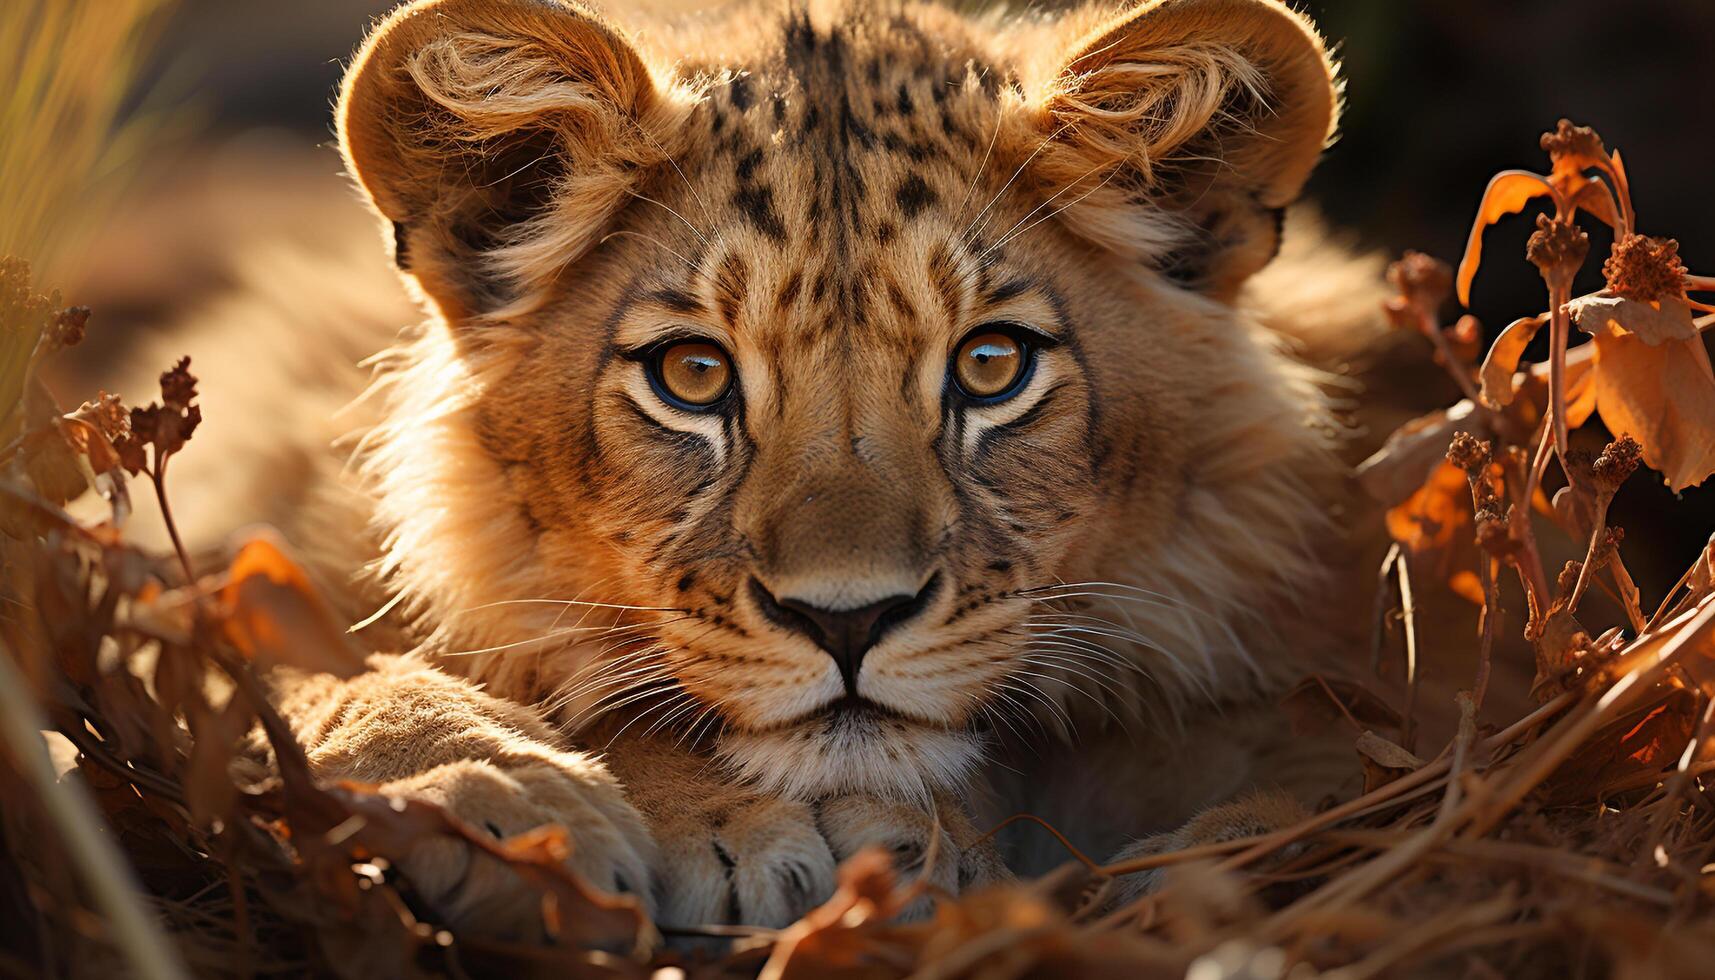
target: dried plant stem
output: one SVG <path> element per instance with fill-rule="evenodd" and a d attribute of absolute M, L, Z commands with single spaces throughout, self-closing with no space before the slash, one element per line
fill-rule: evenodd
<path fill-rule="evenodd" d="M 1256 838 L 1250 846 L 1221 864 L 1222 870 L 1231 870 L 1244 865 L 1308 834 L 1332 825 L 1378 805 L 1393 802 L 1451 772 L 1452 757 L 1444 757 L 1368 793 L 1316 815 L 1298 825 Z M 1483 749 L 1490 754 L 1516 740 L 1573 704 L 1579 696 L 1572 692 L 1565 692 L 1546 702 L 1526 716 L 1482 742 Z M 1140 867 L 1135 870 L 1177 862 L 1166 860 Z M 1127 864 L 1140 864 L 1150 858 L 1141 858 Z"/>
<path fill-rule="evenodd" d="M 1547 607 L 1550 592 L 1531 521 L 1532 505 L 1544 474 L 1552 445 L 1552 402 L 1549 409 L 1550 415 L 1545 415 L 1537 435 L 1537 449 L 1531 460 L 1522 493 L 1512 501 L 1520 516 L 1517 527 L 1524 561 L 1514 560 L 1514 565 L 1527 592 L 1533 616 Z"/>
<path fill-rule="evenodd" d="M 1465 834 L 1469 837 L 1483 836 L 1527 794 L 1545 779 L 1593 734 L 1632 705 L 1628 695 L 1637 690 L 1647 689 L 1663 678 L 1687 649 L 1692 647 L 1691 640 L 1700 636 L 1715 620 L 1715 602 L 1710 602 L 1664 644 L 1654 663 L 1626 674 L 1600 697 L 1579 706 L 1540 742 L 1532 747 L 1533 757 L 1517 764 L 1520 772 L 1500 785 L 1493 796 L 1486 800 L 1472 802 L 1488 804 L 1473 819 Z"/>
<path fill-rule="evenodd" d="M 1602 542 L 1606 529 L 1606 517 L 1612 498 L 1612 493 L 1597 493 L 1590 537 L 1585 556 L 1575 585 L 1567 606 L 1568 611 L 1575 611 L 1592 577 L 1597 554 Z M 1613 559 L 1617 565 L 1619 556 L 1615 555 Z"/>
<path fill-rule="evenodd" d="M 1673 895 L 1668 891 L 1639 883 L 1627 877 L 1627 869 L 1602 860 L 1535 844 L 1485 839 L 1466 840 L 1456 838 L 1446 842 L 1437 850 L 1441 861 L 1448 862 L 1463 858 L 1489 863 L 1504 862 L 1538 868 L 1653 904 L 1667 906 L 1673 903 Z M 1320 837 L 1331 844 L 1356 846 L 1371 850 L 1385 850 L 1397 839 L 1397 834 L 1384 830 L 1340 830 L 1328 832 Z"/>
<path fill-rule="evenodd" d="M 1639 589 L 1626 568 L 1616 555 L 1609 567 L 1619 593 L 1620 603 L 1624 609 L 1633 628 L 1637 633 L 1642 634 L 1648 625 L 1644 617 Z"/>
<path fill-rule="evenodd" d="M 1444 757 L 1361 796 L 1315 815 L 1296 825 L 1263 835 L 1145 856 L 1101 867 L 1101 873 L 1108 875 L 1119 875 L 1228 854 L 1233 855 L 1220 865 L 1221 870 L 1235 870 L 1286 845 L 1373 808 L 1395 805 L 1418 789 L 1423 788 L 1448 774 L 1452 767 L 1452 757 Z M 1546 702 L 1508 727 L 1481 742 L 1483 749 L 1490 754 L 1511 743 L 1574 703 L 1579 696 L 1572 692 L 1565 692 Z"/>
<path fill-rule="evenodd" d="M 1682 752 L 1673 775 L 1665 786 L 1663 800 L 1658 804 L 1652 817 L 1649 836 L 1644 847 L 1640 848 L 1635 860 L 1638 867 L 1654 862 L 1656 849 L 1661 845 L 1669 822 L 1679 815 L 1679 800 L 1684 795 L 1692 775 L 1694 761 L 1699 747 L 1705 744 L 1715 730 L 1715 700 L 1705 696 L 1703 708 L 1698 726 Z"/>
<path fill-rule="evenodd" d="M 1382 650 L 1385 641 L 1389 602 L 1389 583 L 1394 564 L 1401 560 L 1401 546 L 1396 542 L 1390 546 L 1377 572 L 1375 594 L 1372 612 L 1372 626 L 1370 668 L 1371 673 L 1380 674 Z"/>
<path fill-rule="evenodd" d="M 1462 780 L 1475 738 L 1474 706 L 1469 696 L 1461 693 L 1459 700 L 1461 719 L 1448 772 L 1447 789 L 1433 822 L 1387 850 L 1369 863 L 1328 883 L 1309 896 L 1276 914 L 1260 930 L 1263 935 L 1277 937 L 1299 918 L 1337 903 L 1357 901 L 1413 866 L 1423 857 L 1453 835 L 1461 823 Z"/>
<path fill-rule="evenodd" d="M 1569 440 L 1566 418 L 1566 356 L 1569 343 L 1570 318 L 1565 306 L 1571 299 L 1569 285 L 1556 285 L 1551 291 L 1551 331 L 1550 340 L 1549 407 L 1553 428 L 1553 444 L 1557 455 L 1564 461 L 1568 452 Z"/>
<path fill-rule="evenodd" d="M 1471 905 L 1452 914 L 1431 918 L 1406 929 L 1390 942 L 1359 962 L 1330 972 L 1326 976 L 1340 980 L 1363 980 L 1381 975 L 1403 962 L 1413 954 L 1431 948 L 1439 948 L 1448 940 L 1481 927 L 1493 925 L 1515 913 L 1516 905 L 1513 895 L 1503 894 L 1485 901 Z"/>
<path fill-rule="evenodd" d="M 189 975 L 177 954 L 142 901 L 141 890 L 111 832 L 104 829 L 97 806 L 80 780 L 58 780 L 40 735 L 47 727 L 29 694 L 27 682 L 17 670 L 10 650 L 0 645 L 0 732 L 16 764 L 65 840 L 64 851 L 75 864 L 112 927 L 114 943 L 138 975 L 149 980 L 175 980 Z"/>
<path fill-rule="evenodd" d="M 1667 590 L 1656 610 L 1649 619 L 1644 627 L 1638 630 L 1639 634 L 1655 628 L 1677 605 L 1673 601 L 1680 591 L 1690 585 L 1700 563 L 1695 561 L 1671 588 Z M 1715 547 L 1715 535 L 1713 535 L 1707 548 Z"/>
<path fill-rule="evenodd" d="M 1395 564 L 1401 602 L 1403 632 L 1405 636 L 1407 687 L 1401 725 L 1401 745 L 1408 751 L 1413 751 L 1415 740 L 1415 714 L 1419 680 L 1417 638 L 1415 619 L 1415 605 L 1409 569 L 1409 557 L 1402 556 Z"/>
<path fill-rule="evenodd" d="M 1479 572 L 1484 593 L 1484 603 L 1481 614 L 1480 641 L 1477 670 L 1473 686 L 1472 700 L 1474 712 L 1479 713 L 1484 702 L 1492 671 L 1492 655 L 1498 620 L 1501 612 L 1497 568 L 1494 560 L 1485 553 L 1479 556 Z"/>
<path fill-rule="evenodd" d="M 986 832 L 977 839 L 978 844 L 988 840 L 1010 825 L 1020 822 L 1030 822 L 1042 827 L 1056 839 L 1073 858 L 1093 873 L 1112 873 L 1087 856 L 1079 849 L 1060 831 L 1046 820 L 1036 815 L 1027 813 L 1018 813 L 1005 819 Z M 931 838 L 933 843 L 939 838 Z"/>
<path fill-rule="evenodd" d="M 1486 414 L 1490 414 L 1485 403 L 1480 396 L 1478 387 L 1464 364 L 1456 358 L 1432 310 L 1427 310 L 1419 307 L 1417 311 L 1421 332 L 1430 339 L 1442 364 L 1461 390 L 1464 396 Z"/>
<path fill-rule="evenodd" d="M 168 457 L 157 457 L 155 467 L 147 472 L 152 482 L 165 526 L 174 549 L 186 577 L 186 585 L 196 584 L 196 576 L 174 519 L 164 487 L 165 473 Z"/>

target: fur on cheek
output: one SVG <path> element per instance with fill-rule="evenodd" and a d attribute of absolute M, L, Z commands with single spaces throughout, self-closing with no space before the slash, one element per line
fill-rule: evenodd
<path fill-rule="evenodd" d="M 556 595 L 538 559 L 534 533 L 524 520 L 502 470 L 482 446 L 473 421 L 482 393 L 509 377 L 525 345 L 522 337 L 508 338 L 498 327 L 488 334 L 481 349 L 459 350 L 442 327 L 431 324 L 414 340 L 387 353 L 378 362 L 377 390 L 387 401 L 387 420 L 367 436 L 357 456 L 361 474 L 377 499 L 376 523 L 387 530 L 383 554 L 373 571 L 402 597 L 403 609 L 427 629 L 419 648 L 446 668 L 490 686 L 502 695 L 527 702 L 585 665 L 585 659 L 542 642 L 563 610 L 555 605 L 520 605 L 518 600 Z"/>

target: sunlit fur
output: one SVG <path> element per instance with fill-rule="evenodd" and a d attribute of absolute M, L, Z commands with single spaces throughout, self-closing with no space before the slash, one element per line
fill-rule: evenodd
<path fill-rule="evenodd" d="M 588 12 L 553 3 L 451 0 L 413 6 L 381 25 L 350 73 L 341 104 L 341 145 L 435 318 L 379 364 L 389 418 L 367 438 L 361 458 L 388 542 L 379 568 L 423 629 L 426 650 L 505 697 L 546 704 L 575 726 L 612 711 L 636 728 L 704 740 L 744 777 L 783 795 L 854 789 L 919 796 L 967 777 L 991 743 L 1010 736 L 1059 738 L 1115 722 L 1164 729 L 1194 704 L 1245 699 L 1305 670 L 1305 655 L 1284 640 L 1294 600 L 1317 587 L 1336 435 L 1317 377 L 1287 354 L 1285 337 L 1341 328 L 1311 310 L 1270 308 L 1265 328 L 1241 287 L 1276 252 L 1278 220 L 1331 133 L 1337 92 L 1321 42 L 1300 16 L 1261 0 L 1084 7 L 1059 19 L 970 17 L 920 3 L 759 4 L 626 36 Z M 845 692 L 832 658 L 758 612 L 751 579 L 775 592 L 845 609 L 934 584 L 925 608 L 870 650 L 857 681 L 866 708 L 829 711 Z M 991 406 L 963 405 L 946 385 L 947 359 L 970 330 L 989 321 L 1015 322 L 1054 338 L 1019 396 Z M 686 414 L 657 398 L 632 352 L 686 333 L 715 340 L 732 354 L 740 387 L 727 414 Z"/>

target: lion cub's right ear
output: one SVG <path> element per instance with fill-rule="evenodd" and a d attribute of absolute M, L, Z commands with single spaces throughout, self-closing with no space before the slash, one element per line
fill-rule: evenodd
<path fill-rule="evenodd" d="M 676 146 L 695 100 L 687 90 L 659 85 L 641 57 L 622 36 L 592 13 L 559 0 L 418 0 L 397 10 L 371 32 L 344 80 L 338 108 L 338 130 L 345 159 L 380 214 L 393 225 L 397 264 L 414 278 L 450 322 L 530 307 L 559 272 L 593 246 L 638 182 Z"/>

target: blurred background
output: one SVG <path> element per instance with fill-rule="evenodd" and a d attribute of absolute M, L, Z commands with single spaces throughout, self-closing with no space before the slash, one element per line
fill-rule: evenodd
<path fill-rule="evenodd" d="M 1715 125 L 1715 0 L 1303 0 L 1343 61 L 1347 104 L 1342 135 L 1311 181 L 1310 198 L 1358 247 L 1392 255 L 1411 247 L 1457 263 L 1482 189 L 1498 168 L 1547 169 L 1536 139 L 1562 116 L 1596 128 L 1627 162 L 1641 232 L 1682 238 L 1682 256 L 1693 271 L 1715 272 Z M 158 42 L 144 69 L 139 107 L 168 121 L 166 132 L 126 170 L 127 196 L 58 280 L 73 300 L 94 306 L 103 343 L 87 345 L 63 387 L 71 404 L 139 356 L 121 338 L 145 342 L 200 316 L 255 277 L 266 278 L 268 257 L 284 249 L 336 251 L 363 242 L 372 224 L 343 177 L 330 137 L 330 102 L 344 63 L 370 22 L 393 5 L 389 0 L 180 0 L 156 26 Z M 1628 528 L 1627 559 L 1649 603 L 1671 585 L 1715 528 L 1715 489 L 1693 489 L 1677 502 L 1659 483 L 1633 478 L 1616 503 L 1612 520 Z M 1542 282 L 1521 255 L 1531 222 L 1516 217 L 1491 230 L 1472 304 L 1488 339 L 1511 319 L 1544 308 Z M 1457 391 L 1428 361 L 1426 343 L 1402 334 L 1378 356 L 1392 423 L 1455 400 Z M 336 257 L 346 272 L 391 282 L 379 239 L 375 247 Z M 1597 288 L 1608 237 L 1592 228 L 1592 257 L 1581 291 Z M 1462 634 L 1474 620 L 1474 609 L 1448 608 Z M 605 5 L 622 24 L 639 3 Z M 1606 439 L 1594 423 L 1580 437 L 1597 447 Z M 1372 447 L 1387 431 L 1380 425 L 1366 439 Z"/>
<path fill-rule="evenodd" d="M 1499 167 L 1534 167 L 1541 162 L 1535 135 L 1564 115 L 1595 128 L 1627 157 L 1643 231 L 1657 235 L 1715 224 L 1715 195 L 1708 183 L 1715 138 L 1709 111 L 1715 104 L 1715 3 L 1708 0 L 1389 0 L 1304 0 L 1296 5 L 1310 13 L 1339 51 L 1348 85 L 1343 136 L 1313 179 L 1311 194 L 1330 216 L 1384 251 L 1412 247 L 1456 259 L 1469 227 L 1470 212 L 1487 177 Z M 192 105 L 206 137 L 262 131 L 303 146 L 326 141 L 331 97 L 344 61 L 371 20 L 394 5 L 390 0 L 298 0 L 289 4 L 244 0 L 181 0 L 166 26 L 150 75 L 167 95 Z M 1478 283 L 1475 312 L 1508 318 L 1534 298 L 1534 273 L 1525 266 L 1516 278 L 1493 269 Z M 1683 254 L 1692 268 L 1715 268 L 1715 234 L 1683 242 Z M 632 3 L 610 2 L 602 5 L 621 21 Z"/>

